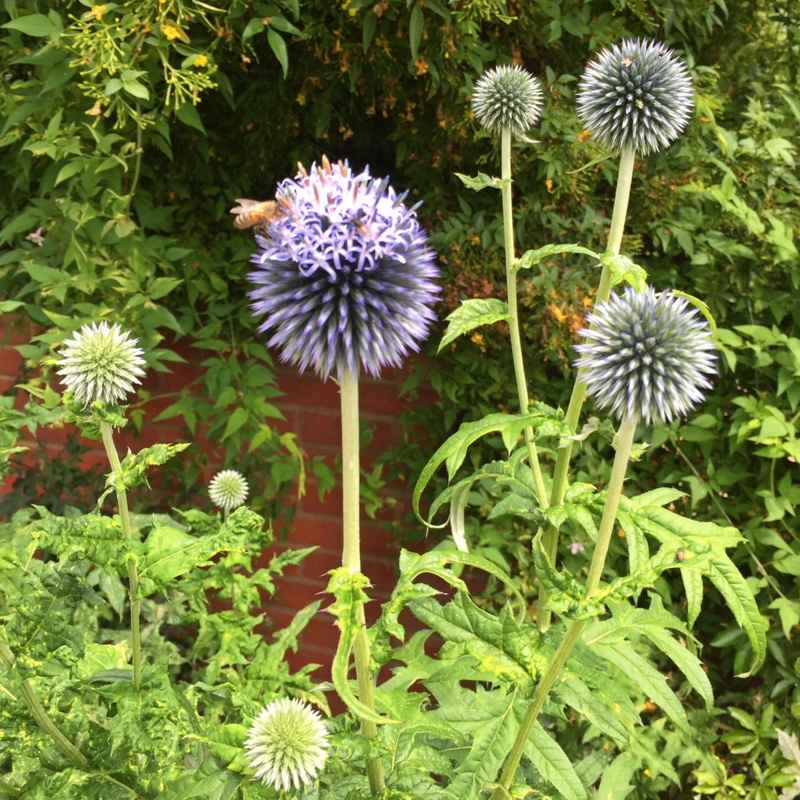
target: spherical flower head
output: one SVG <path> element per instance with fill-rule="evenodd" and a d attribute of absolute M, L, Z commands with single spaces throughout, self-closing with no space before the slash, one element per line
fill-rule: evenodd
<path fill-rule="evenodd" d="M 250 728 L 245 748 L 250 765 L 255 771 L 256 777 L 273 788 L 286 790 L 298 789 L 314 780 L 326 758 L 328 743 L 328 734 L 319 713 L 298 699 L 283 698 L 271 702 L 256 716 Z"/>
<path fill-rule="evenodd" d="M 240 506 L 244 503 L 249 491 L 247 480 L 236 470 L 224 470 L 217 473 L 209 484 L 209 495 L 213 503 L 226 512 L 230 511 Z"/>
<path fill-rule="evenodd" d="M 687 124 L 693 104 L 693 86 L 685 64 L 673 55 L 673 51 L 656 42 L 628 39 L 601 52 L 588 66 L 580 82 L 577 100 L 579 115 L 584 125 L 605 149 L 633 148 L 644 155 L 669 145 L 681 132 Z"/>
<path fill-rule="evenodd" d="M 136 346 L 138 340 L 133 338 L 117 324 L 110 327 L 106 321 L 84 325 L 71 339 L 65 340 L 60 356 L 58 374 L 63 376 L 60 382 L 73 392 L 75 400 L 86 407 L 96 400 L 112 405 L 124 403 L 144 372 L 142 368 L 145 362 L 142 357 L 143 351 Z"/>
<path fill-rule="evenodd" d="M 482 127 L 496 134 L 508 127 L 515 136 L 523 136 L 537 121 L 541 112 L 543 95 L 538 81 L 518 65 L 497 67 L 487 72 L 478 82 L 472 97 L 472 108 Z"/>
<path fill-rule="evenodd" d="M 575 347 L 581 355 L 575 366 L 586 368 L 582 378 L 589 393 L 603 409 L 610 408 L 618 418 L 644 418 L 648 424 L 654 421 L 670 422 L 675 416 L 682 415 L 704 399 L 704 390 L 712 386 L 706 376 L 716 373 L 715 349 L 706 320 L 683 299 L 669 292 L 658 294 L 649 286 L 640 293 L 627 286 L 623 295 L 613 294 L 586 318 L 591 327 L 578 331 L 587 341 Z"/>
<path fill-rule="evenodd" d="M 263 234 L 256 237 L 260 249 L 253 259 L 256 267 L 249 277 L 257 288 L 250 293 L 254 315 L 264 318 L 258 331 L 269 332 L 268 346 L 281 348 L 281 359 L 297 365 L 302 372 L 311 366 L 324 380 L 332 373 L 358 375 L 359 365 L 376 378 L 385 365 L 399 366 L 410 351 L 417 351 L 435 317 L 431 308 L 440 291 L 435 282 L 439 272 L 414 208 L 404 205 L 405 193 L 398 196 L 386 181 L 371 178 L 368 169 L 356 176 L 345 162 L 332 165 L 323 157 L 322 166 L 300 171 L 296 178 L 283 181 L 276 192 L 279 212 L 268 224 Z"/>

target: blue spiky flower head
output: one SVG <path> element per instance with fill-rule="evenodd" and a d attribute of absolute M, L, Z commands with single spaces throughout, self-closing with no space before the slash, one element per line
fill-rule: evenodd
<path fill-rule="evenodd" d="M 313 782 L 326 759 L 328 746 L 328 735 L 325 725 L 318 712 L 298 699 L 282 698 L 271 702 L 261 710 L 252 723 L 245 745 L 247 758 L 258 779 L 275 789 L 285 791 L 296 790 Z"/>
<path fill-rule="evenodd" d="M 643 154 L 651 153 L 669 145 L 687 125 L 693 103 L 693 86 L 685 64 L 673 55 L 673 51 L 654 41 L 627 39 L 599 53 L 594 61 L 590 62 L 580 82 L 577 100 L 579 116 L 587 130 L 608 150 L 630 147 Z"/>
<path fill-rule="evenodd" d="M 263 318 L 258 331 L 269 333 L 268 345 L 280 348 L 282 360 L 298 365 L 301 372 L 311 366 L 324 380 L 332 373 L 358 375 L 359 365 L 376 378 L 384 365 L 398 366 L 409 352 L 417 351 L 435 317 L 431 308 L 440 291 L 435 282 L 439 271 L 414 207 L 408 207 L 385 180 L 372 179 L 368 170 L 355 175 L 345 161 L 331 165 L 323 156 L 321 166 L 300 171 L 296 178 L 283 181 L 276 191 L 279 212 L 256 238 L 260 248 L 253 260 L 257 268 L 248 276 L 257 287 L 249 294 L 254 315 Z"/>
<path fill-rule="evenodd" d="M 485 73 L 476 85 L 472 98 L 472 106 L 474 113 L 482 127 L 496 134 L 501 132 L 503 128 L 509 128 L 514 135 L 522 136 L 535 124 L 541 113 L 543 95 L 538 81 L 519 65 L 506 65 L 497 67 Z"/>
<path fill-rule="evenodd" d="M 618 418 L 644 418 L 648 424 L 654 421 L 670 422 L 675 416 L 684 414 L 704 399 L 704 390 L 711 386 L 707 376 L 716 373 L 714 349 L 708 324 L 688 302 L 668 291 L 658 294 L 650 286 L 639 292 L 627 286 L 623 295 L 612 294 L 586 318 L 591 327 L 578 331 L 587 341 L 576 346 L 580 356 L 575 365 L 586 369 L 581 379 L 600 408 L 612 410 Z"/>

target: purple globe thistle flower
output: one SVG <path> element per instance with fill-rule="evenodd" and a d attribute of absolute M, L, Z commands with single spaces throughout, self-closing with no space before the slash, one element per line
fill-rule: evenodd
<path fill-rule="evenodd" d="M 477 84 L 472 99 L 473 110 L 481 126 L 493 133 L 500 133 L 503 128 L 509 128 L 514 135 L 521 136 L 535 124 L 541 113 L 543 95 L 538 81 L 518 65 L 510 66 L 506 65 L 495 68 L 484 74 Z"/>
<path fill-rule="evenodd" d="M 686 300 L 668 292 L 657 294 L 651 286 L 638 293 L 631 287 L 626 287 L 623 296 L 612 294 L 586 318 L 591 327 L 578 331 L 588 341 L 575 346 L 581 357 L 574 363 L 585 370 L 582 379 L 589 393 L 603 409 L 610 408 L 618 418 L 644 418 L 648 424 L 657 420 L 668 422 L 703 400 L 704 391 L 712 386 L 706 376 L 716 372 L 714 349 L 708 324 Z"/>
<path fill-rule="evenodd" d="M 693 103 L 693 86 L 685 64 L 673 56 L 673 51 L 657 42 L 628 39 L 601 52 L 588 66 L 581 80 L 577 97 L 578 113 L 584 125 L 604 148 L 611 150 L 630 146 L 644 155 L 670 145 L 687 124 Z"/>
<path fill-rule="evenodd" d="M 417 351 L 435 317 L 431 307 L 439 293 L 434 252 L 430 249 L 413 207 L 404 205 L 405 194 L 397 195 L 386 180 L 373 179 L 367 170 L 355 176 L 346 162 L 332 165 L 325 157 L 307 173 L 301 166 L 297 178 L 284 180 L 277 189 L 278 214 L 266 225 L 262 235 L 255 236 L 261 250 L 252 258 L 257 267 L 248 277 L 258 287 L 249 293 L 254 314 L 265 317 L 257 330 L 270 333 L 268 346 L 281 348 L 281 360 L 295 364 L 303 371 L 311 366 L 325 380 L 332 372 L 358 374 L 359 365 L 376 378 L 384 365 L 398 366 L 409 352 Z"/>

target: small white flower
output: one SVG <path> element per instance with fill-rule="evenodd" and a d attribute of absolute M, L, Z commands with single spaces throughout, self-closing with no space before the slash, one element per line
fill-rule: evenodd
<path fill-rule="evenodd" d="M 63 376 L 60 382 L 72 391 L 76 400 L 86 406 L 95 401 L 100 401 L 110 404 L 118 404 L 126 400 L 128 394 L 134 390 L 134 384 L 140 384 L 139 376 L 144 376 L 142 350 L 136 346 L 138 340 L 133 338 L 117 324 L 110 327 L 106 321 L 83 326 L 71 339 L 65 340 L 59 363 L 58 374 Z"/>
<path fill-rule="evenodd" d="M 250 728 L 245 748 L 250 765 L 255 771 L 256 777 L 267 785 L 283 790 L 298 789 L 314 780 L 326 759 L 328 744 L 328 734 L 319 713 L 298 699 L 283 698 L 271 702 L 256 716 Z"/>
<path fill-rule="evenodd" d="M 209 484 L 209 495 L 213 503 L 225 511 L 230 511 L 240 506 L 244 503 L 249 491 L 246 479 L 238 472 L 234 470 L 224 470 L 217 473 Z"/>

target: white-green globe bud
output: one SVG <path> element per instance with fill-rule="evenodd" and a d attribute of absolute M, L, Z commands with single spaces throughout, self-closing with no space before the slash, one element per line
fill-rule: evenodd
<path fill-rule="evenodd" d="M 224 511 L 228 512 L 242 505 L 250 492 L 246 479 L 238 472 L 234 470 L 224 470 L 217 473 L 209 484 L 209 496 L 213 503 Z"/>
<path fill-rule="evenodd" d="M 136 346 L 138 340 L 133 338 L 117 324 L 110 327 L 106 321 L 84 325 L 71 339 L 65 340 L 60 354 L 58 374 L 62 376 L 61 383 L 71 390 L 76 401 L 86 406 L 98 400 L 110 405 L 117 405 L 126 401 L 128 394 L 134 391 L 134 384 L 140 384 L 139 378 L 144 375 L 142 350 Z"/>
<path fill-rule="evenodd" d="M 319 713 L 298 699 L 283 698 L 269 703 L 256 717 L 251 725 L 245 747 L 247 758 L 258 779 L 277 790 L 287 791 L 300 789 L 314 780 L 322 767 L 326 758 L 328 746 L 328 734 Z"/>

